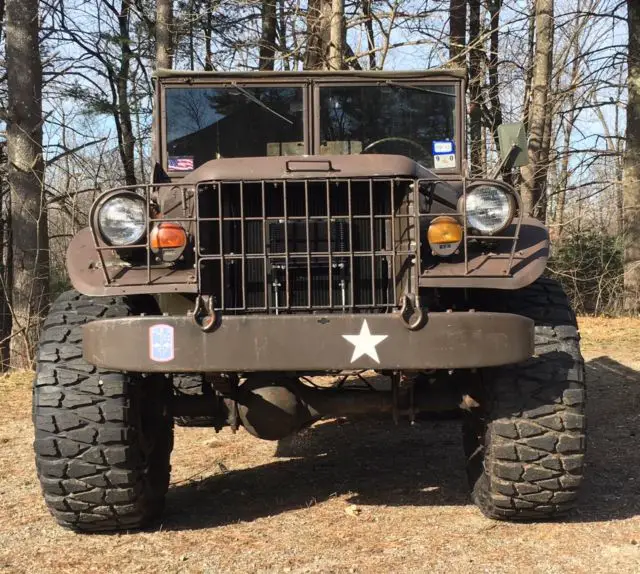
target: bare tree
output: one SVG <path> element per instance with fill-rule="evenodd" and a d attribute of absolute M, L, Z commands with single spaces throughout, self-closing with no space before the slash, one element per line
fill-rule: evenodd
<path fill-rule="evenodd" d="M 173 4 L 172 0 L 157 0 L 156 19 L 156 66 L 160 68 L 172 69 L 173 65 Z"/>
<path fill-rule="evenodd" d="M 276 48 L 277 26 L 276 0 L 263 0 L 262 5 L 262 31 L 259 52 L 259 69 L 264 70 L 274 70 Z"/>
<path fill-rule="evenodd" d="M 467 0 L 450 0 L 449 9 L 449 23 L 450 27 L 449 34 L 449 56 L 450 62 L 454 65 L 465 66 L 465 54 L 467 15 Z"/>
<path fill-rule="evenodd" d="M 11 266 L 7 265 L 10 261 L 11 248 L 10 241 L 10 191 L 8 183 L 7 171 L 8 167 L 7 148 L 4 134 L 0 133 L 0 372 L 7 370 L 10 365 L 10 346 L 12 325 L 11 312 L 11 286 L 12 282 L 10 276 Z M 4 43 L 5 0 L 0 0 L 0 43 Z M 3 109 L 0 119 L 6 121 L 6 114 Z"/>
<path fill-rule="evenodd" d="M 12 250 L 10 228 L 10 192 L 7 174 L 7 151 L 6 141 L 1 137 L 0 142 L 0 373 L 10 368 L 10 346 L 12 326 L 11 309 L 11 287 L 12 283 L 11 262 L 11 256 Z"/>
<path fill-rule="evenodd" d="M 468 71 L 469 93 L 469 131 L 471 175 L 476 176 L 481 175 L 485 166 L 483 150 L 483 124 L 482 120 L 484 104 L 483 89 L 484 84 L 483 69 L 483 46 L 481 24 L 481 0 L 469 0 L 469 64 Z"/>
<path fill-rule="evenodd" d="M 135 173 L 135 138 L 133 129 L 129 93 L 129 78 L 131 63 L 133 57 L 130 44 L 130 34 L 131 0 L 122 0 L 120 10 L 118 15 L 120 52 L 120 65 L 116 81 L 119 107 L 119 121 L 117 126 L 121 143 L 119 147 L 125 174 L 126 185 L 135 185 L 137 181 Z"/>
<path fill-rule="evenodd" d="M 502 123 L 503 119 L 502 107 L 500 97 L 500 92 L 502 88 L 499 76 L 499 62 L 500 17 L 502 6 L 502 0 L 488 0 L 488 6 L 490 18 L 490 47 L 488 61 L 487 65 L 489 82 L 488 95 L 488 100 L 490 104 L 489 124 L 489 128 L 494 138 L 497 148 L 499 147 L 497 135 L 497 128 Z"/>
<path fill-rule="evenodd" d="M 536 0 L 535 9 L 536 33 L 534 62 L 531 89 L 531 101 L 529 109 L 529 128 L 530 132 L 529 147 L 529 164 L 521 169 L 522 181 L 521 191 L 527 212 L 544 221 L 545 217 L 546 207 L 544 184 L 548 168 L 548 133 L 545 139 L 545 131 L 548 127 L 549 116 L 548 103 L 548 96 L 551 74 L 551 57 L 553 46 L 554 0 Z"/>
<path fill-rule="evenodd" d="M 627 0 L 629 37 L 628 56 L 628 104 L 627 109 L 626 148 L 623 178 L 625 226 L 624 283 L 625 291 L 625 309 L 637 313 L 640 309 L 640 5 L 634 0 Z"/>
<path fill-rule="evenodd" d="M 377 69 L 377 62 L 375 46 L 375 37 L 373 25 L 373 17 L 372 8 L 373 0 L 362 0 L 363 23 L 365 31 L 366 37 L 367 54 L 369 69 L 373 70 Z"/>
<path fill-rule="evenodd" d="M 330 27 L 330 42 L 329 49 L 328 68 L 334 70 L 339 70 L 343 68 L 344 62 L 344 42 L 345 38 L 344 15 L 344 0 L 332 0 L 332 11 Z"/>
<path fill-rule="evenodd" d="M 7 34 L 6 38 L 8 97 L 7 133 L 9 170 L 8 177 L 11 190 L 13 257 L 13 284 L 12 295 L 13 327 L 11 351 L 11 365 L 18 368 L 30 368 L 34 358 L 34 348 L 39 332 L 40 323 L 48 304 L 49 272 L 47 215 L 44 200 L 44 165 L 42 149 L 42 72 L 38 34 L 38 0 L 8 0 L 6 5 L 7 15 Z"/>
<path fill-rule="evenodd" d="M 323 69 L 327 67 L 329 45 L 330 43 L 330 28 L 332 9 L 332 0 L 309 0 L 309 4 L 307 14 L 307 30 L 306 37 L 307 45 L 305 55 L 305 68 L 310 70 L 317 69 Z"/>

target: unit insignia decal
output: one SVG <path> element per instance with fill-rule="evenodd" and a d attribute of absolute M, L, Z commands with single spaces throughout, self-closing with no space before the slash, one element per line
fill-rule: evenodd
<path fill-rule="evenodd" d="M 149 352 L 151 360 L 158 362 L 168 362 L 174 359 L 175 354 L 174 349 L 174 327 L 164 324 L 157 324 L 149 327 Z"/>

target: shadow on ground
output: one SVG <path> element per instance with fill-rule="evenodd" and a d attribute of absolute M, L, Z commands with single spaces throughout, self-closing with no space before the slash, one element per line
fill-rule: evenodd
<path fill-rule="evenodd" d="M 356 504 L 398 506 L 467 505 L 469 500 L 460 435 L 460 423 L 456 420 L 425 421 L 412 428 L 406 423 L 398 427 L 388 420 L 333 421 L 317 425 L 279 447 L 279 453 L 292 458 L 274 458 L 273 462 L 251 468 L 227 472 L 172 487 L 169 492 L 163 529 L 176 530 L 206 528 L 272 515 L 312 505 L 338 495 L 346 495 L 349 502 Z M 570 522 L 594 522 L 628 518 L 640 514 L 640 373 L 607 357 L 600 357 L 587 363 L 589 403 L 588 412 L 588 466 L 580 508 L 566 519 Z"/>

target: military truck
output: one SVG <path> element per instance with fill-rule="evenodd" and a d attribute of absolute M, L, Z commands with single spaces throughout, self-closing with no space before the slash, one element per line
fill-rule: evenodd
<path fill-rule="evenodd" d="M 485 515 L 493 519 L 538 520 L 560 516 L 575 505 L 582 476 L 585 447 L 585 386 L 576 319 L 559 283 L 543 276 L 549 253 L 549 234 L 541 222 L 528 217 L 508 175 L 526 160 L 526 139 L 519 125 L 500 127 L 500 164 L 491 176 L 470 178 L 467 165 L 465 73 L 451 69 L 414 72 L 262 72 L 228 73 L 157 71 L 154 122 L 153 175 L 149 183 L 113 189 L 100 195 L 90 210 L 88 225 L 71 240 L 66 260 L 73 289 L 56 299 L 45 322 L 38 350 L 33 412 L 37 469 L 47 506 L 60 524 L 81 531 L 126 530 L 142 526 L 160 516 L 169 482 L 174 423 L 239 428 L 261 439 L 279 440 L 323 418 L 387 414 L 400 425 L 413 423 L 435 410 L 460 410 L 471 498 Z M 388 384 L 371 384 L 371 373 Z"/>

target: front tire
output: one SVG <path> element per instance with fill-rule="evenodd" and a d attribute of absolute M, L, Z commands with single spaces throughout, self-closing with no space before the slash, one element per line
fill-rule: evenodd
<path fill-rule="evenodd" d="M 582 477 L 586 445 L 584 364 L 580 351 L 576 319 L 565 294 L 558 282 L 543 277 L 533 284 L 502 299 L 499 310 L 527 316 L 535 321 L 535 356 L 523 363 L 481 371 L 480 407 L 465 415 L 463 427 L 468 476 L 474 502 L 486 516 L 496 519 L 525 520 L 548 519 L 564 514 L 575 506 Z M 494 302 L 489 310 L 498 310 Z"/>
<path fill-rule="evenodd" d="M 171 389 L 169 380 L 163 377 L 146 377 L 101 369 L 85 362 L 82 352 L 82 325 L 94 320 L 135 315 L 149 302 L 130 298 L 92 298 L 70 290 L 55 301 L 45 322 L 39 345 L 33 397 L 34 444 L 37 472 L 48 508 L 59 523 L 74 530 L 89 531 L 127 530 L 144 526 L 161 514 L 169 482 L 170 454 L 173 444 L 172 420 L 168 412 Z"/>

